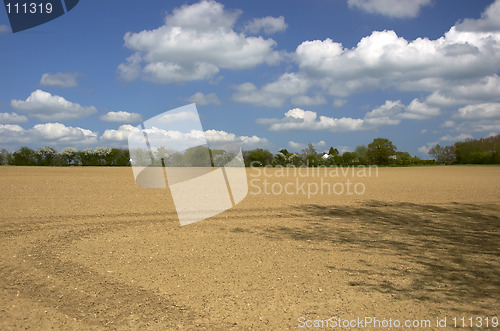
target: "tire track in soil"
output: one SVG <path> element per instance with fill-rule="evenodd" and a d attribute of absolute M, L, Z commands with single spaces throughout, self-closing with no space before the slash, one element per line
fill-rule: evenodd
<path fill-rule="evenodd" d="M 17 247 L 17 263 L 0 260 L 0 277 L 7 285 L 5 290 L 54 309 L 67 316 L 82 322 L 94 328 L 126 328 L 130 327 L 149 328 L 156 326 L 175 328 L 208 328 L 208 317 L 187 307 L 177 303 L 168 297 L 168 293 L 161 293 L 125 283 L 104 275 L 83 265 L 60 259 L 59 254 L 69 248 L 75 242 L 117 230 L 153 225 L 173 221 L 177 225 L 176 212 L 139 214 L 123 213 L 108 215 L 80 215 L 72 216 L 69 225 L 66 217 L 56 216 L 47 217 L 42 220 L 32 217 L 17 218 L 13 220 L 0 219 L 0 239 L 12 247 Z M 243 217 L 239 211 L 233 210 L 211 218 L 211 221 L 254 217 L 275 216 L 277 212 L 284 217 L 296 214 L 286 209 L 264 211 L 264 209 L 246 209 Z M 219 322 L 218 326 L 224 329 L 231 329 L 232 325 Z M 131 216 L 143 218 L 130 220 Z M 20 264 L 19 259 L 25 259 Z"/>

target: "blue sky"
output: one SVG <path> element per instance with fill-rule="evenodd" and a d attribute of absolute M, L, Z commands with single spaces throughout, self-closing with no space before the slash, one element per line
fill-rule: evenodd
<path fill-rule="evenodd" d="M 12 151 L 22 146 L 35 148 L 50 146 L 60 150 L 65 147 L 127 146 L 127 136 L 133 126 L 160 113 L 195 102 L 210 139 L 241 142 L 245 149 L 260 147 L 275 152 L 283 147 L 296 152 L 312 141 L 320 152 L 333 146 L 342 151 L 351 150 L 378 137 L 389 138 L 401 150 L 424 158 L 429 147 L 438 143 L 445 145 L 469 138 L 479 138 L 500 133 L 500 0 L 368 0 L 178 1 L 81 1 L 72 11 L 46 24 L 14 34 L 10 33 L 6 10 L 0 10 L 0 146 Z"/>

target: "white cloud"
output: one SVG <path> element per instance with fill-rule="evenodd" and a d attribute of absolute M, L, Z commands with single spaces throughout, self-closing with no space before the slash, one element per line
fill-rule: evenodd
<path fill-rule="evenodd" d="M 246 25 L 245 24 L 244 30 L 250 33 L 256 34 L 261 32 L 265 34 L 273 34 L 273 33 L 285 31 L 287 27 L 287 25 L 283 16 L 277 17 L 268 16 L 261 18 L 256 18 L 254 19 Z"/>
<path fill-rule="evenodd" d="M 28 120 L 26 116 L 15 114 L 17 113 L 11 112 L 13 113 L 0 113 L 0 123 L 9 124 L 23 123 L 27 121 Z"/>
<path fill-rule="evenodd" d="M 414 99 L 407 107 L 399 100 L 394 101 L 388 100 L 382 105 L 373 109 L 365 114 L 364 118 L 354 118 L 348 117 L 336 118 L 325 116 L 318 116 L 316 112 L 312 111 L 307 111 L 300 108 L 295 108 L 286 112 L 284 117 L 280 119 L 276 118 L 258 118 L 255 123 L 269 126 L 269 130 L 274 131 L 297 130 L 329 130 L 334 132 L 355 131 L 375 129 L 381 126 L 390 125 L 398 125 L 403 119 L 418 120 L 428 119 L 439 114 L 439 108 L 429 107 L 424 103 Z"/>
<path fill-rule="evenodd" d="M 209 105 L 207 104 L 221 105 L 221 103 L 219 99 L 215 93 L 204 94 L 201 92 L 196 92 L 196 93 L 185 100 L 192 103 L 196 103 L 198 105 Z"/>
<path fill-rule="evenodd" d="M 309 123 L 314 122 L 317 116 L 316 112 L 310 111 L 306 111 L 302 109 L 298 108 L 295 108 L 290 110 L 285 113 L 285 117 L 295 119 L 299 119 Z"/>
<path fill-rule="evenodd" d="M 127 32 L 124 37 L 125 46 L 135 52 L 126 62 L 119 65 L 118 70 L 120 77 L 125 80 L 133 80 L 140 77 L 158 83 L 171 83 L 205 79 L 209 79 L 218 73 L 220 69 L 244 69 L 251 68 L 264 63 L 271 64 L 279 63 L 281 55 L 273 49 L 277 43 L 273 40 L 260 37 L 251 37 L 233 30 L 236 21 L 241 12 L 225 10 L 223 5 L 214 1 L 202 1 L 192 5 L 186 5 L 175 9 L 171 15 L 166 16 L 164 26 L 151 30 L 145 30 L 137 33 Z"/>
<path fill-rule="evenodd" d="M 500 119 L 483 119 L 481 120 L 468 120 L 458 124 L 455 131 L 462 132 L 480 132 L 485 133 L 500 130 Z"/>
<path fill-rule="evenodd" d="M 480 19 L 464 19 L 461 23 L 457 25 L 457 29 L 464 31 L 478 31 L 482 32 L 487 31 L 500 31 L 500 1 L 497 0 L 488 7 L 482 14 Z"/>
<path fill-rule="evenodd" d="M 41 90 L 35 90 L 25 101 L 19 100 L 11 100 L 11 107 L 16 110 L 38 119 L 45 121 L 50 121 L 81 118 L 88 116 L 97 112 L 96 108 L 92 106 L 87 107 L 68 101 L 62 97 L 45 92 Z"/>
<path fill-rule="evenodd" d="M 56 73 L 54 74 L 44 73 L 40 81 L 40 85 L 45 86 L 56 86 L 68 88 L 69 87 L 75 87 L 79 85 L 77 79 L 78 77 L 78 73 Z"/>
<path fill-rule="evenodd" d="M 230 146 L 235 143 L 240 144 L 244 148 L 253 148 L 267 145 L 270 142 L 265 138 L 254 136 L 241 136 L 221 130 L 208 130 L 204 131 L 198 130 L 192 130 L 189 132 L 182 132 L 175 130 L 165 130 L 154 127 L 145 130 L 150 140 L 159 140 L 161 146 L 161 141 L 168 139 L 170 145 L 184 146 L 188 141 L 190 146 L 198 144 L 204 144 L 204 137 L 213 149 L 222 148 Z M 108 129 L 101 135 L 101 140 L 112 142 L 126 142 L 130 133 L 136 128 L 130 125 L 121 125 L 118 130 Z M 183 148 L 179 148 L 181 151 Z"/>
<path fill-rule="evenodd" d="M 470 132 L 481 132 L 485 133 L 500 130 L 500 103 L 482 103 L 478 104 L 472 104 L 459 108 L 453 116 L 454 121 L 449 120 L 444 123 L 442 127 L 450 127 L 455 131 L 463 133 Z"/>
<path fill-rule="evenodd" d="M 455 122 L 451 120 L 448 120 L 444 122 L 441 126 L 441 127 L 446 128 L 451 128 L 456 126 L 456 123 Z"/>
<path fill-rule="evenodd" d="M 448 107 L 458 105 L 463 103 L 463 100 L 458 100 L 452 97 L 445 95 L 442 92 L 436 91 L 430 95 L 426 97 L 426 103 L 429 105 L 441 107 Z"/>
<path fill-rule="evenodd" d="M 477 120 L 480 119 L 500 119 L 500 103 L 484 103 L 482 104 L 470 105 L 460 108 L 455 116 L 456 118 Z"/>
<path fill-rule="evenodd" d="M 459 141 L 463 141 L 467 139 L 473 139 L 473 136 L 469 134 L 462 134 L 455 136 L 447 135 L 443 136 L 438 140 L 441 142 Z"/>
<path fill-rule="evenodd" d="M 350 8 L 354 7 L 362 10 L 369 13 L 379 14 L 391 17 L 401 18 L 406 17 L 415 17 L 419 14 L 421 7 L 426 6 L 431 4 L 431 0 L 348 0 L 348 4 Z"/>
<path fill-rule="evenodd" d="M 6 34 L 11 33 L 11 31 L 10 27 L 4 24 L 0 24 L 0 34 Z"/>
<path fill-rule="evenodd" d="M 438 39 L 420 38 L 409 40 L 399 36 L 393 31 L 375 31 L 360 40 L 356 47 L 348 48 L 331 39 L 303 41 L 298 47 L 292 57 L 298 66 L 298 71 L 283 74 L 294 79 L 294 86 L 301 86 L 300 92 L 288 93 L 282 78 L 259 87 L 254 85 L 241 85 L 242 92 L 233 95 L 233 100 L 280 108 L 290 99 L 307 94 L 312 87 L 316 93 L 322 95 L 328 94 L 341 99 L 353 94 L 366 91 L 390 88 L 402 91 L 416 91 L 430 93 L 424 103 L 428 109 L 415 109 L 406 116 L 426 117 L 427 112 L 436 112 L 438 107 L 448 107 L 473 103 L 496 102 L 500 101 L 500 78 L 497 74 L 500 69 L 500 30 L 491 28 L 491 20 L 500 20 L 499 16 L 492 15 L 500 5 L 500 0 L 486 10 L 482 18 L 473 21 L 478 24 L 484 21 L 488 29 L 465 30 L 463 27 L 467 20 L 452 27 Z M 271 86 L 281 86 L 281 89 L 270 89 Z M 398 4 L 407 2 L 398 0 Z"/>
<path fill-rule="evenodd" d="M 312 97 L 305 95 L 297 96 L 292 98 L 291 100 L 292 104 L 300 106 L 309 106 L 322 105 L 327 103 L 327 100 L 321 95 L 318 94 L 313 97 Z"/>
<path fill-rule="evenodd" d="M 288 146 L 293 149 L 295 150 L 299 150 L 304 148 L 307 146 L 304 144 L 298 143 L 293 141 L 289 141 Z"/>
<path fill-rule="evenodd" d="M 107 141 L 111 141 L 122 142 L 127 141 L 129 135 L 135 128 L 134 126 L 127 124 L 123 125 L 121 125 L 118 130 L 110 129 L 105 130 L 103 134 L 101 136 L 101 140 Z"/>
<path fill-rule="evenodd" d="M 320 141 L 315 144 L 313 144 L 315 148 L 320 148 L 326 146 L 326 142 L 322 140 Z"/>
<path fill-rule="evenodd" d="M 320 115 L 319 120 L 316 120 L 317 113 L 310 111 L 305 111 L 304 117 L 295 116 L 289 112 L 286 113 L 284 118 L 280 119 L 269 119 L 269 130 L 274 131 L 299 130 L 329 130 L 335 132 L 364 130 L 364 119 L 357 119 L 342 117 L 344 118 L 334 118 Z M 266 121 L 266 119 L 261 119 L 256 122 L 263 125 Z"/>
<path fill-rule="evenodd" d="M 270 142 L 266 138 L 262 138 L 257 136 L 238 136 L 233 133 L 229 133 L 225 131 L 221 130 L 205 130 L 205 136 L 210 145 L 216 148 L 223 148 L 224 144 L 237 143 L 241 144 L 242 148 L 249 149 L 257 147 L 261 147 L 266 145 Z"/>
<path fill-rule="evenodd" d="M 195 113 L 188 111 L 181 111 L 173 113 L 169 112 L 166 112 L 157 116 L 152 119 L 150 119 L 152 123 L 157 124 L 165 124 L 177 122 L 188 121 L 199 121 L 199 117 Z"/>
<path fill-rule="evenodd" d="M 297 47 L 296 54 L 297 60 L 302 73 L 314 78 L 329 82 L 329 92 L 334 95 L 345 96 L 357 91 L 392 86 L 400 89 L 411 90 L 427 90 L 431 91 L 441 87 L 446 87 L 451 82 L 461 83 L 465 79 L 481 78 L 486 74 L 491 74 L 500 68 L 500 60 L 496 55 L 500 47 L 494 40 L 500 41 L 500 34 L 486 34 L 462 33 L 453 28 L 438 40 L 430 40 L 426 38 L 419 38 L 413 41 L 408 41 L 396 35 L 395 31 L 376 31 L 361 40 L 355 48 L 348 49 L 330 39 L 304 42 Z M 451 48 L 455 49 L 453 53 L 449 52 Z"/>
<path fill-rule="evenodd" d="M 97 142 L 97 133 L 83 128 L 66 126 L 60 123 L 47 123 L 43 124 L 37 124 L 29 129 L 25 129 L 17 125 L 0 125 L 0 139 L 4 144 L 13 146 L 32 145 L 34 146 L 47 145 L 55 147 L 65 147 L 73 145 L 86 146 L 94 144 Z"/>
<path fill-rule="evenodd" d="M 420 102 L 418 99 L 414 99 L 406 108 L 404 112 L 399 116 L 402 118 L 409 119 L 422 120 L 434 117 L 440 114 L 440 109 L 437 107 L 432 107 L 428 105 L 428 104 L 424 102 Z"/>
<path fill-rule="evenodd" d="M 403 103 L 399 100 L 395 101 L 387 100 L 384 105 L 378 107 L 369 112 L 365 116 L 365 122 L 369 125 L 376 127 L 383 125 L 398 125 L 401 121 L 400 116 L 404 108 Z"/>
<path fill-rule="evenodd" d="M 426 129 L 422 129 L 420 132 L 420 134 L 424 134 L 428 132 L 428 130 Z"/>
<path fill-rule="evenodd" d="M 276 81 L 265 85 L 259 89 L 252 83 L 244 83 L 235 87 L 236 91 L 231 98 L 235 101 L 271 107 L 281 107 L 288 98 L 299 95 L 303 95 L 309 89 L 310 85 L 307 80 L 294 73 L 285 73 Z"/>
<path fill-rule="evenodd" d="M 110 122 L 131 123 L 141 122 L 142 121 L 142 117 L 140 114 L 136 113 L 130 113 L 125 111 L 121 111 L 115 112 L 111 111 L 100 117 L 102 121 Z"/>
<path fill-rule="evenodd" d="M 333 106 L 337 108 L 339 108 L 343 106 L 347 103 L 347 100 L 343 99 L 335 99 L 333 103 Z"/>
<path fill-rule="evenodd" d="M 288 143 L 288 147 L 296 151 L 300 151 L 308 146 L 308 144 L 300 143 L 293 141 L 289 141 Z M 315 149 L 320 149 L 326 146 L 326 142 L 322 140 L 321 141 L 314 143 L 312 143 Z"/>

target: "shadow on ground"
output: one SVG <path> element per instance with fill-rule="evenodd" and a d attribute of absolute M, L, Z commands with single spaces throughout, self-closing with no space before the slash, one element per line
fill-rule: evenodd
<path fill-rule="evenodd" d="M 301 225 L 297 227 L 288 227 L 284 226 L 262 229 L 262 234 L 275 239 L 289 239 L 319 243 L 328 242 L 333 249 L 363 253 L 369 256 L 389 256 L 401 262 L 375 266 L 361 259 L 355 268 L 343 270 L 354 275 L 353 280 L 349 285 L 360 287 L 360 290 L 373 290 L 393 294 L 397 297 L 436 302 L 461 303 L 478 302 L 478 308 L 486 308 L 487 302 L 500 303 L 500 208 L 496 205 L 453 204 L 445 205 L 427 205 L 408 203 L 389 203 L 372 201 L 362 205 L 354 206 L 338 206 L 302 205 L 296 210 L 302 212 Z M 326 265 L 327 268 L 336 269 L 336 266 Z"/>

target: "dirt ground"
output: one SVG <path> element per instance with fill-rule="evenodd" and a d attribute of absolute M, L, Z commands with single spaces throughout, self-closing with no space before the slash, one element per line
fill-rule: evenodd
<path fill-rule="evenodd" d="M 486 330 L 486 318 L 500 317 L 500 167 L 444 167 L 380 168 L 377 173 L 315 173 L 311 171 L 284 174 L 278 170 L 248 169 L 249 195 L 234 208 L 209 219 L 180 228 L 169 190 L 142 188 L 136 185 L 130 168 L 62 168 L 0 167 L 0 329 L 187 329 L 289 329 L 314 324 L 371 317 L 386 323 L 431 323 L 427 329 L 437 329 L 437 319 L 447 318 L 446 325 L 453 328 L 453 319 L 469 328 L 470 318 L 481 319 Z M 379 329 L 381 325 L 363 325 L 370 329 Z"/>

